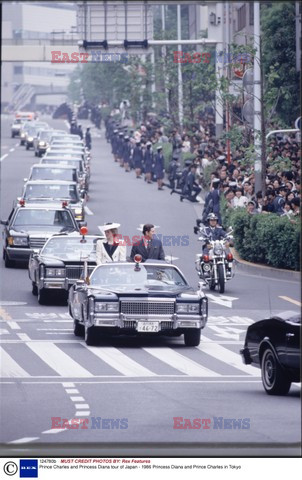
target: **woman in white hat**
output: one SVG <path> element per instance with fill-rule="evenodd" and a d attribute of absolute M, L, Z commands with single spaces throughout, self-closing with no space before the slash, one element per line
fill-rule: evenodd
<path fill-rule="evenodd" d="M 122 240 L 118 234 L 118 229 L 121 225 L 117 223 L 107 223 L 99 228 L 105 233 L 106 240 L 100 240 L 97 242 L 96 255 L 96 260 L 98 265 L 100 264 L 113 262 L 126 261 L 126 246 L 122 245 Z"/>

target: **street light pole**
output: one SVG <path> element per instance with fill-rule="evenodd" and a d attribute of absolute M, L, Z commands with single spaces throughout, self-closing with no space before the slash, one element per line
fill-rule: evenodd
<path fill-rule="evenodd" d="M 179 121 L 180 129 L 182 132 L 183 124 L 183 93 L 182 76 L 181 63 L 178 63 L 178 107 Z M 178 40 L 181 40 L 181 5 L 177 4 L 177 28 Z M 178 51 L 182 51 L 182 47 L 180 43 L 178 46 Z"/>
<path fill-rule="evenodd" d="M 254 120 L 253 124 L 254 130 L 255 162 L 254 164 L 255 184 L 255 193 L 262 190 L 262 173 L 261 148 L 262 144 L 261 137 L 262 130 L 261 125 L 261 107 L 262 109 L 261 100 L 261 75 L 260 52 L 260 2 L 254 2 L 254 47 L 255 51 L 254 60 L 254 83 L 253 87 L 254 101 Z"/>

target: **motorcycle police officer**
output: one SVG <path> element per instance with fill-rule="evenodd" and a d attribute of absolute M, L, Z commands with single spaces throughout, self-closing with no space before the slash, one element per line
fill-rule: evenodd
<path fill-rule="evenodd" d="M 207 218 L 209 225 L 204 230 L 205 234 L 209 237 L 209 239 L 213 241 L 220 240 L 226 237 L 228 235 L 222 227 L 217 225 L 218 221 L 218 218 L 216 214 L 212 213 L 210 213 Z M 207 244 L 203 244 L 203 250 L 205 253 L 209 253 L 208 252 Z"/>

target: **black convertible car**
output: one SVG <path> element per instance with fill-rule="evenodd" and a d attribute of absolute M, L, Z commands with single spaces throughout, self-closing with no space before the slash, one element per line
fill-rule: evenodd
<path fill-rule="evenodd" d="M 265 391 L 271 395 L 286 395 L 289 391 L 292 382 L 300 382 L 300 363 L 301 357 L 300 346 L 301 324 L 301 315 L 293 312 L 285 312 L 277 316 L 256 322 L 248 327 L 244 347 L 240 352 L 244 363 L 253 365 L 261 368 L 262 380 Z"/>
<path fill-rule="evenodd" d="M 208 301 L 201 289 L 197 292 L 190 287 L 179 269 L 174 265 L 159 260 L 148 260 L 144 263 L 121 262 L 102 264 L 95 268 L 87 281 L 79 280 L 69 289 L 69 312 L 74 320 L 74 333 L 78 336 L 85 335 L 86 345 L 93 345 L 98 343 L 101 334 L 113 335 L 122 334 L 138 335 L 143 334 L 152 335 L 166 335 L 179 336 L 183 333 L 186 346 L 197 346 L 200 342 L 201 329 L 206 325 L 208 312 Z"/>

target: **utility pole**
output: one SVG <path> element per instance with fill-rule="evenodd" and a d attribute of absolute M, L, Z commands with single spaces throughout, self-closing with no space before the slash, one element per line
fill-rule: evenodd
<path fill-rule="evenodd" d="M 255 51 L 254 62 L 254 83 L 253 87 L 254 101 L 254 120 L 253 124 L 254 130 L 255 162 L 254 164 L 255 184 L 255 193 L 262 190 L 262 145 L 261 136 L 262 132 L 261 117 L 261 107 L 262 109 L 261 100 L 261 67 L 260 60 L 261 62 L 260 51 L 260 2 L 254 2 L 254 47 Z"/>
<path fill-rule="evenodd" d="M 181 132 L 182 132 L 183 124 L 183 93 L 182 76 L 181 63 L 178 63 L 178 105 L 179 123 Z M 177 30 L 178 40 L 181 40 L 181 5 L 177 4 Z M 178 46 L 178 51 L 182 51 L 182 47 L 180 43 Z"/>
<path fill-rule="evenodd" d="M 169 105 L 169 100 L 168 96 L 169 94 L 167 84 L 167 78 L 165 61 L 166 55 L 166 47 L 167 46 L 163 45 L 162 50 L 163 66 L 164 86 L 165 95 L 166 109 L 166 110 L 168 114 L 170 110 Z M 161 5 L 162 24 L 162 28 L 163 36 L 165 36 L 165 5 Z"/>

